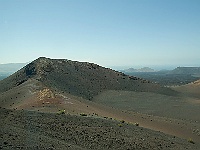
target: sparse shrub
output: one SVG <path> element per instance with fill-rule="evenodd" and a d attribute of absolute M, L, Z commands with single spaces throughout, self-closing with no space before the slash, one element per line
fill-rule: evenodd
<path fill-rule="evenodd" d="M 122 124 L 118 124 L 119 127 L 122 127 Z"/>
<path fill-rule="evenodd" d="M 59 110 L 58 114 L 65 114 L 65 109 L 61 110 Z"/>
<path fill-rule="evenodd" d="M 195 143 L 190 137 L 188 140 L 189 143 L 195 144 Z"/>
<path fill-rule="evenodd" d="M 123 120 L 119 121 L 122 123 L 125 123 L 125 121 Z"/>
<path fill-rule="evenodd" d="M 139 126 L 139 122 L 138 124 L 136 121 L 135 126 Z"/>
<path fill-rule="evenodd" d="M 94 115 L 98 116 L 97 112 L 96 114 L 95 112 Z"/>
<path fill-rule="evenodd" d="M 80 113 L 81 116 L 86 116 L 88 115 L 84 113 Z"/>

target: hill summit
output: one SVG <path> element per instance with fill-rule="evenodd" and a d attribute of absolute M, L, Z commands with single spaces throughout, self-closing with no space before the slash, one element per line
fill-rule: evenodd
<path fill-rule="evenodd" d="M 5 79 L 0 82 L 0 92 L 4 92 L 22 84 L 30 79 L 34 79 L 53 90 L 61 92 L 66 92 L 76 96 L 82 97 L 90 100 L 101 92 L 107 90 L 122 90 L 144 92 L 153 92 L 165 94 L 172 91 L 166 88 L 160 86 L 149 81 L 139 78 L 133 76 L 129 76 L 121 72 L 116 71 L 109 68 L 105 68 L 93 63 L 73 61 L 65 59 L 52 59 L 41 57 L 27 65 L 9 77 Z"/>

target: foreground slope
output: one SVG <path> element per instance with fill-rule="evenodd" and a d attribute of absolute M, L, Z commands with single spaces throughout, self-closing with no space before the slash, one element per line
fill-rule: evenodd
<path fill-rule="evenodd" d="M 40 113 L 32 111 L 15 111 L 3 109 L 0 109 L 0 119 L 1 117 L 0 126 L 0 148 L 3 149 L 66 149 L 74 150 L 75 149 L 79 150 L 96 149 L 102 150 L 100 149 L 117 149 L 122 150 L 126 149 L 137 150 L 152 150 L 152 149 L 156 150 L 160 149 L 167 150 L 183 150 L 187 149 L 194 150 L 198 150 L 197 145 L 190 143 L 185 140 L 172 136 L 166 135 L 162 133 L 153 131 L 125 123 L 118 122 L 118 121 L 96 118 L 57 114 L 47 113 Z"/>

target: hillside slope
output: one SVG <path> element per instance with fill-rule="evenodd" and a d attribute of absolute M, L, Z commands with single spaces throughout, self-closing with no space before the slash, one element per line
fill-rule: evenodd
<path fill-rule="evenodd" d="M 118 149 L 119 150 L 129 149 L 134 150 L 157 150 L 161 149 L 166 150 L 187 150 L 185 149 L 197 150 L 198 148 L 196 144 L 189 143 L 185 140 L 172 136 L 135 126 L 130 124 L 124 123 L 117 121 L 97 118 L 85 117 L 69 115 L 61 115 L 49 113 L 40 113 L 32 111 L 15 111 L 3 109 L 0 108 L 0 127 L 1 125 L 0 132 L 0 149 L 26 149 L 30 150 L 41 149 L 56 149 L 83 150 L 93 149 L 98 150 Z"/>
<path fill-rule="evenodd" d="M 70 94 L 85 98 L 90 100 L 101 92 L 107 90 L 123 90 L 143 92 L 152 92 L 169 95 L 176 95 L 176 92 L 167 88 L 162 87 L 149 81 L 139 78 L 131 76 L 126 75 L 120 72 L 115 71 L 108 68 L 102 67 L 96 64 L 84 62 L 79 62 L 67 60 L 60 60 L 44 58 L 43 57 L 34 61 L 27 65 L 23 68 L 9 77 L 1 81 L 0 82 L 0 92 L 4 92 L 15 87 L 16 87 L 25 82 L 29 79 L 34 79 L 40 82 L 46 86 L 56 91 L 62 91 L 70 93 Z"/>

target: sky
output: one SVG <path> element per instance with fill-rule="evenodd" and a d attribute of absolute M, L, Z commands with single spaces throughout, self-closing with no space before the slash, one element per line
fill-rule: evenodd
<path fill-rule="evenodd" d="M 200 0 L 0 0 L 0 63 L 8 63 L 29 62 L 40 57 L 46 57 L 60 59 L 65 59 L 91 62 L 108 67 L 113 66 L 117 67 L 128 66 L 134 67 L 135 66 L 200 66 Z"/>

